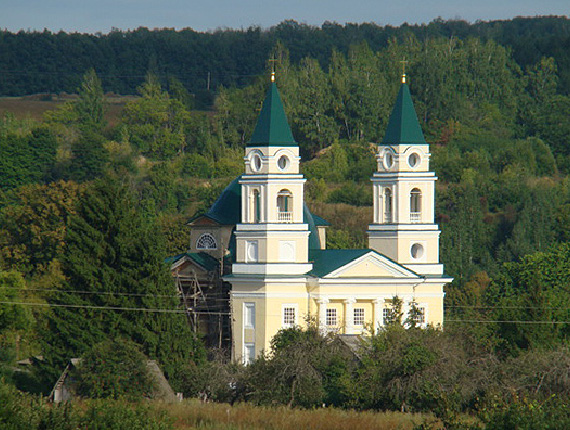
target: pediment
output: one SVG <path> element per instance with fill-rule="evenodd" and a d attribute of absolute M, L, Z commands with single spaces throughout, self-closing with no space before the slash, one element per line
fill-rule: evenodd
<path fill-rule="evenodd" d="M 382 255 L 372 251 L 340 267 L 323 277 L 324 279 L 337 278 L 418 278 L 419 276 L 414 272 Z"/>
<path fill-rule="evenodd" d="M 192 226 L 220 226 L 220 223 L 205 215 L 202 215 L 190 221 L 187 225 Z"/>

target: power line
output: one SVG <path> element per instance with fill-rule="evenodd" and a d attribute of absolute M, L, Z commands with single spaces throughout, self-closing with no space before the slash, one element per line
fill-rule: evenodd
<path fill-rule="evenodd" d="M 189 311 L 182 309 L 171 309 L 149 308 L 122 307 L 120 306 L 105 306 L 83 305 L 56 304 L 29 302 L 0 301 L 0 304 L 16 305 L 23 306 L 55 307 L 64 308 L 95 309 L 93 310 L 110 310 L 133 311 L 153 313 L 164 313 L 185 314 Z M 230 315 L 226 312 L 215 312 L 193 311 L 194 313 L 208 315 Z"/>
<path fill-rule="evenodd" d="M 22 292 L 32 291 L 49 292 L 69 293 L 78 294 L 106 295 L 123 296 L 130 296 L 143 297 L 147 296 L 154 297 L 164 297 L 177 298 L 180 296 L 178 294 L 170 295 L 159 294 L 143 293 L 135 293 L 113 292 L 92 291 L 72 290 L 48 289 L 36 288 L 28 288 L 22 289 L 19 287 L 5 287 L 2 289 L 14 289 L 19 290 Z"/>
<path fill-rule="evenodd" d="M 449 306 L 445 306 L 445 309 L 457 308 L 470 309 L 533 309 L 554 310 L 570 310 L 570 307 L 564 307 L 532 306 L 483 306 L 461 305 L 451 305 Z"/>
<path fill-rule="evenodd" d="M 444 323 L 448 322 L 461 323 L 503 323 L 524 324 L 570 324 L 570 321 L 536 321 L 514 320 L 456 320 L 444 319 Z"/>

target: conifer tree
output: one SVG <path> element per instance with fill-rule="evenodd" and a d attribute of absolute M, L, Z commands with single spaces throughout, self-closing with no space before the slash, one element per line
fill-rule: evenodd
<path fill-rule="evenodd" d="M 187 324 L 173 283 L 164 260 L 166 254 L 163 240 L 156 234 L 154 225 L 137 210 L 131 191 L 125 186 L 112 179 L 97 180 L 86 192 L 77 209 L 77 214 L 70 219 L 62 262 L 62 266 L 66 281 L 60 290 L 50 301 L 53 306 L 47 329 L 43 336 L 45 354 L 48 366 L 55 376 L 70 358 L 79 356 L 95 344 L 109 338 L 125 338 L 138 343 L 149 358 L 158 359 L 167 374 L 173 372 L 177 364 L 202 359 L 202 350 Z"/>

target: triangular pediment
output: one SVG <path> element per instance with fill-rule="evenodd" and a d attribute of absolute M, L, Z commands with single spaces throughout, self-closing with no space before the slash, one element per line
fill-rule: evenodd
<path fill-rule="evenodd" d="M 221 224 L 206 215 L 201 215 L 190 221 L 187 225 L 192 226 L 218 226 Z"/>
<path fill-rule="evenodd" d="M 418 278 L 419 276 L 414 272 L 382 255 L 372 251 L 336 269 L 323 277 L 324 279 L 337 278 Z"/>

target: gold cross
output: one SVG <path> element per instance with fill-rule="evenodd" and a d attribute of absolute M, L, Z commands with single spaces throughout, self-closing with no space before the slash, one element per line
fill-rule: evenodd
<path fill-rule="evenodd" d="M 272 70 L 271 73 L 271 82 L 275 82 L 275 63 L 279 61 L 277 60 L 274 55 L 273 58 L 271 58 L 268 60 L 271 65 Z"/>
<path fill-rule="evenodd" d="M 405 60 L 401 60 L 400 63 L 402 63 L 402 83 L 406 83 L 406 78 L 405 69 L 406 65 L 409 61 Z"/>

